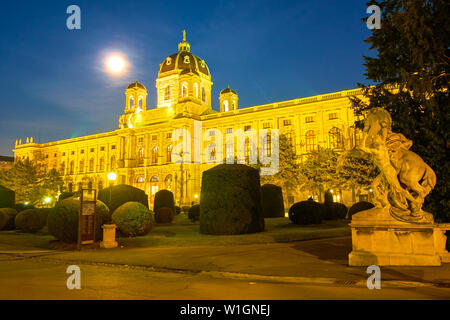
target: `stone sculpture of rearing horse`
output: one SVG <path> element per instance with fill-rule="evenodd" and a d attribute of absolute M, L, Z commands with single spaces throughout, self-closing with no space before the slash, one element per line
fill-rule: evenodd
<path fill-rule="evenodd" d="M 429 194 L 436 184 L 436 176 L 434 172 L 423 160 L 420 156 L 408 149 L 412 146 L 412 142 L 399 133 L 395 133 L 391 131 L 392 120 L 389 113 L 385 110 L 380 108 L 373 108 L 368 114 L 364 124 L 363 138 L 361 142 L 360 149 L 373 155 L 375 163 L 380 170 L 380 174 L 374 181 L 372 188 L 374 190 L 377 206 L 388 207 L 392 216 L 399 220 L 416 223 L 428 223 L 433 221 L 432 215 L 421 210 L 425 197 Z"/>

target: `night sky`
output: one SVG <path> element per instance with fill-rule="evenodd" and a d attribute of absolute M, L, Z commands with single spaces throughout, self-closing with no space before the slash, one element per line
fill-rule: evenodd
<path fill-rule="evenodd" d="M 137 80 L 144 84 L 149 91 L 148 108 L 153 108 L 156 103 L 155 81 L 160 63 L 171 54 L 177 52 L 177 45 L 182 39 L 182 30 L 187 29 L 187 40 L 191 45 L 191 52 L 206 61 L 211 72 L 213 84 L 212 97 L 213 108 L 218 110 L 218 92 L 228 85 L 239 93 L 239 107 L 245 107 L 355 88 L 358 82 L 366 83 L 362 55 L 373 55 L 363 40 L 371 34 L 361 19 L 367 16 L 365 1 L 248 1 L 114 1 L 66 1 L 49 1 L 2 1 L 0 5 L 0 155 L 13 155 L 14 140 L 34 136 L 36 142 L 45 142 L 118 129 L 118 119 L 124 108 L 126 85 Z M 128 74 L 121 78 L 114 78 L 103 72 L 103 58 L 111 51 L 121 51 L 132 64 Z M 81 7 L 81 30 L 68 30 L 66 26 L 66 9 L 71 3 Z"/>

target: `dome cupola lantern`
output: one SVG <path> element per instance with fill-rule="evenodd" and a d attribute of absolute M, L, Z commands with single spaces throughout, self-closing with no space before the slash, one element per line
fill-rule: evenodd
<path fill-rule="evenodd" d="M 178 52 L 190 52 L 190 45 L 186 40 L 186 32 L 187 31 L 183 30 L 183 41 L 180 42 L 178 46 Z"/>

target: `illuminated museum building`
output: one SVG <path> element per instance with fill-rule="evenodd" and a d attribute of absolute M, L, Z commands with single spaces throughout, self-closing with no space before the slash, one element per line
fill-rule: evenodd
<path fill-rule="evenodd" d="M 16 159 L 30 159 L 44 162 L 49 169 L 55 168 L 63 172 L 66 189 L 75 191 L 80 188 L 93 188 L 100 189 L 109 185 L 107 174 L 112 171 L 117 173 L 115 184 L 126 183 L 145 190 L 152 203 L 155 192 L 162 189 L 173 190 L 177 204 L 188 204 L 199 199 L 202 172 L 214 164 L 196 163 L 173 163 L 171 157 L 172 149 L 178 142 L 172 141 L 172 132 L 178 128 L 185 128 L 191 132 L 192 150 L 194 146 L 194 121 L 201 121 L 203 133 L 212 128 L 220 130 L 224 135 L 237 130 L 279 129 L 280 134 L 285 134 L 292 143 L 298 155 L 306 155 L 320 146 L 340 150 L 351 148 L 357 143 L 357 136 L 351 127 L 355 119 L 348 96 L 361 95 L 360 89 L 351 90 L 238 109 L 238 94 L 230 88 L 223 89 L 219 94 L 220 112 L 213 110 L 211 106 L 211 73 L 205 61 L 190 52 L 190 45 L 184 37 L 178 46 L 178 52 L 167 57 L 161 64 L 156 82 L 157 98 L 157 107 L 150 110 L 147 106 L 147 90 L 145 86 L 137 82 L 128 85 L 125 92 L 126 100 L 124 112 L 119 119 L 119 128 L 114 131 L 45 143 L 35 143 L 32 138 L 17 142 L 14 151 Z M 297 194 L 289 202 L 304 200 L 305 194 Z M 215 155 L 213 150 L 209 155 L 203 155 L 203 160 L 207 157 L 214 159 Z M 345 201 L 351 201 L 351 196 L 344 195 Z M 202 150 L 209 143 L 205 141 Z"/>

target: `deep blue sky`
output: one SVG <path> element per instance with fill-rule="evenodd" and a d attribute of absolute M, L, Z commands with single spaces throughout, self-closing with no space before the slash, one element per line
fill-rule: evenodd
<path fill-rule="evenodd" d="M 119 115 L 123 112 L 125 86 L 137 79 L 149 89 L 149 106 L 155 106 L 155 81 L 160 63 L 169 55 L 176 52 L 182 37 L 182 30 L 186 29 L 192 53 L 206 60 L 212 74 L 213 88 L 212 108 L 218 109 L 218 92 L 228 85 L 238 92 L 240 107 L 244 107 L 354 88 L 358 82 L 365 82 L 362 56 L 371 54 L 363 41 L 371 33 L 360 19 L 366 16 L 365 0 L 331 1 L 310 0 L 300 1 L 162 1 L 134 0 L 82 1 L 6 1 L 1 3 L 0 22 L 0 155 L 12 155 L 15 139 L 33 136 L 43 142 L 113 130 L 117 128 Z M 102 72 L 102 57 L 110 50 L 123 51 L 133 65 L 126 78 L 113 80 Z M 80 5 L 82 15 L 82 29 L 73 31 L 66 29 L 66 8 L 72 4 Z"/>

